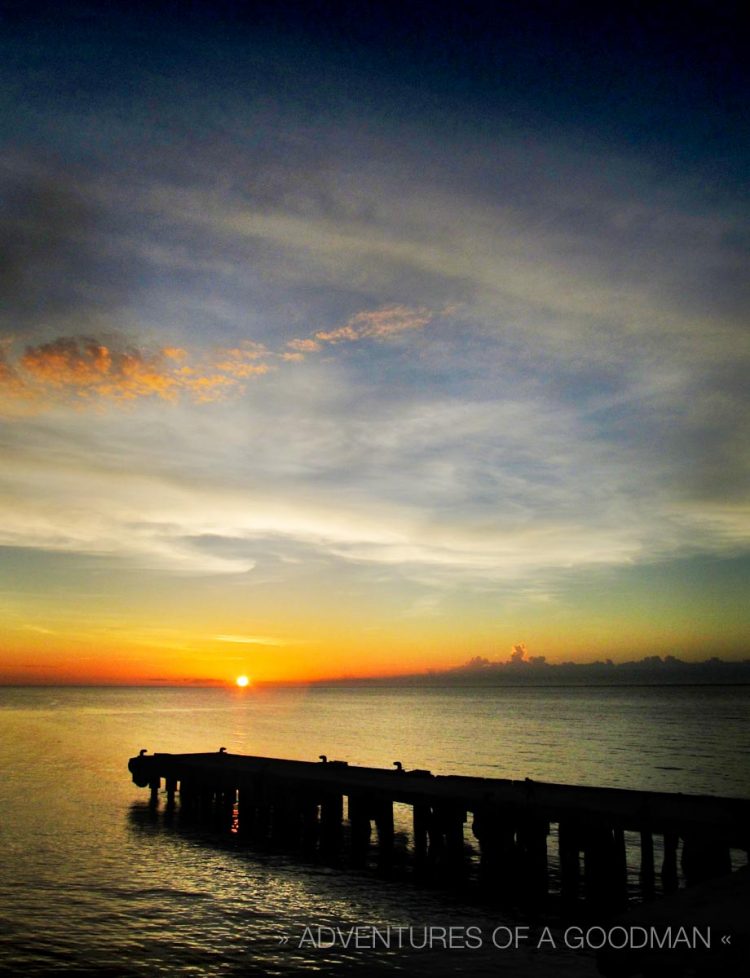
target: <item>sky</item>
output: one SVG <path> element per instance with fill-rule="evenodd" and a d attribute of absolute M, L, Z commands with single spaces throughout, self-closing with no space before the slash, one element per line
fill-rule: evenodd
<path fill-rule="evenodd" d="M 577 3 L 281 3 L 0 5 L 0 683 L 168 683 L 383 675 L 453 667 L 478 656 L 496 661 L 519 644 L 550 662 L 674 655 L 689 660 L 748 657 L 750 510 L 748 498 L 748 162 L 748 66 L 740 49 L 739 4 L 615 4 L 593 13 Z"/>

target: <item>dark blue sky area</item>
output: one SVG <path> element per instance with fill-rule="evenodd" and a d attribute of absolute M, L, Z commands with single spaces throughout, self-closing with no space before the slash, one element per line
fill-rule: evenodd
<path fill-rule="evenodd" d="M 699 154 L 715 151 L 738 153 L 747 137 L 748 66 L 738 4 L 681 3 L 586 4 L 557 2 L 435 4 L 431 3 L 333 2 L 129 4 L 103 7 L 96 4 L 3 4 L 3 29 L 9 54 L 33 65 L 35 49 L 48 69 L 54 61 L 63 97 L 68 76 L 79 79 L 78 96 L 92 95 L 99 85 L 125 91 L 134 84 L 188 71 L 195 81 L 212 89 L 265 79 L 269 89 L 296 98 L 318 96 L 361 99 L 401 118 L 439 110 L 440 104 L 464 108 L 475 123 L 499 116 L 509 121 L 600 129 L 604 137 L 659 143 L 671 138 L 673 150 Z"/>

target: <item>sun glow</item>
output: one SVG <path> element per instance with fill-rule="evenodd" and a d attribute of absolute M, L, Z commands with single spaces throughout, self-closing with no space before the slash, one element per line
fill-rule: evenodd
<path fill-rule="evenodd" d="M 236 678 L 236 685 L 243 688 L 248 686 L 250 682 L 249 676 L 245 675 L 241 675 Z"/>

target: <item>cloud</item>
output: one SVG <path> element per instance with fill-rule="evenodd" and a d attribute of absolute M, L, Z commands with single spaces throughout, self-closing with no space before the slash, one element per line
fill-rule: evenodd
<path fill-rule="evenodd" d="M 93 452 L 105 459 L 118 455 L 155 481 L 140 487 L 150 503 L 132 539 L 128 539 L 137 494 L 114 491 L 111 514 L 96 504 L 97 524 L 77 537 L 41 519 L 51 500 L 37 499 L 32 519 L 33 486 L 20 480 L 18 516 L 5 529 L 14 540 L 93 553 L 127 553 L 193 569 L 210 566 L 244 574 L 268 539 L 343 563 L 435 585 L 532 581 L 583 566 L 629 565 L 697 551 L 730 554 L 747 547 L 750 531 L 747 504 L 746 324 L 737 314 L 743 294 L 738 272 L 747 256 L 741 213 L 690 188 L 690 177 L 657 181 L 635 158 L 502 138 L 489 145 L 452 146 L 421 172 L 434 147 L 384 160 L 361 153 L 348 183 L 335 165 L 319 188 L 299 190 L 293 145 L 282 169 L 262 159 L 248 197 L 233 190 L 247 174 L 217 189 L 205 158 L 170 186 L 167 167 L 151 172 L 147 193 L 124 181 L 102 196 L 71 189 L 74 200 L 17 206 L 13 226 L 29 246 L 53 334 L 28 339 L 34 309 L 9 290 L 27 347 L 0 347 L 0 388 L 6 410 L 65 404 L 136 403 L 168 442 L 149 442 L 148 425 L 134 433 L 107 417 Z M 133 278 L 149 283 L 127 321 L 141 336 L 158 322 L 162 341 L 115 340 L 89 323 L 96 310 L 120 311 Z M 419 356 L 391 357 L 393 346 L 429 328 L 430 342 L 413 343 Z M 172 500 L 169 477 L 195 487 L 195 506 Z M 51 228 L 50 274 L 41 265 L 45 220 Z M 75 450 L 49 427 L 45 451 Z M 105 227 L 95 201 L 106 196 L 114 218 Z M 79 311 L 80 332 L 56 330 Z M 26 425 L 17 434 L 42 439 L 41 426 Z M 111 270 L 121 264 L 129 270 L 120 289 Z M 360 343 L 367 357 L 336 355 Z M 127 209 L 133 216 L 126 236 L 118 223 Z M 74 429 L 80 445 L 92 446 L 82 425 Z M 9 242 L 19 282 L 21 251 Z M 207 400 L 216 406 L 210 413 L 191 410 Z M 111 486 L 93 475 L 106 500 Z M 445 312 L 454 297 L 461 301 L 460 312 Z M 76 526 L 74 503 L 62 508 Z"/>
<path fill-rule="evenodd" d="M 344 326 L 328 331 L 318 331 L 315 335 L 315 339 L 320 342 L 334 344 L 346 341 L 350 342 L 368 338 L 384 339 L 409 330 L 420 329 L 427 325 L 433 317 L 433 312 L 424 308 L 415 309 L 400 305 L 394 305 L 370 312 L 361 312 L 351 317 Z"/>
<path fill-rule="evenodd" d="M 268 372 L 272 368 L 266 363 L 258 362 L 269 356 L 269 351 L 265 345 L 246 340 L 240 347 L 230 348 L 220 352 L 216 362 L 216 369 L 230 376 L 240 380 L 255 376 L 260 376 Z"/>
<path fill-rule="evenodd" d="M 480 683 L 488 686 L 510 684 L 552 685 L 563 684 L 585 685 L 700 684 L 747 684 L 750 677 L 750 659 L 726 661 L 716 657 L 699 661 L 683 661 L 671 655 L 662 658 L 657 655 L 631 661 L 616 663 L 610 660 L 579 663 L 575 662 L 549 663 L 543 655 L 521 661 L 512 658 L 505 662 L 491 661 L 481 656 L 476 656 L 460 666 L 450 669 L 432 669 L 423 673 L 372 678 L 325 679 L 319 682 L 345 682 L 360 685 L 474 685 Z"/>
<path fill-rule="evenodd" d="M 637 660 L 615 663 L 610 659 L 582 663 L 572 662 L 550 663 L 545 656 L 517 657 L 515 651 L 507 661 L 492 661 L 483 657 L 476 657 L 457 667 L 443 671 L 431 670 L 427 680 L 461 683 L 462 679 L 479 680 L 486 683 L 543 682 L 553 684 L 557 682 L 589 683 L 641 683 L 645 682 L 682 683 L 746 683 L 750 675 L 750 659 L 739 661 L 725 661 L 716 656 L 698 661 L 685 661 L 673 656 L 649 655 Z"/>
<path fill-rule="evenodd" d="M 54 341 L 26 348 L 18 363 L 21 375 L 25 374 L 30 383 L 53 389 L 68 389 L 85 398 L 90 393 L 127 399 L 154 393 L 162 397 L 171 397 L 176 381 L 164 367 L 172 358 L 157 354 L 150 357 L 135 349 L 115 350 L 90 338 L 60 338 Z"/>
<path fill-rule="evenodd" d="M 524 661 L 526 657 L 527 651 L 525 644 L 521 643 L 513 646 L 513 649 L 509 661 L 513 663 L 519 663 Z"/>
<path fill-rule="evenodd" d="M 213 635 L 212 638 L 216 641 L 237 644 L 244 644 L 268 646 L 281 647 L 289 644 L 287 641 L 267 636 L 224 635 Z"/>
<path fill-rule="evenodd" d="M 384 306 L 379 309 L 359 312 L 350 317 L 343 325 L 327 330 L 318 330 L 313 336 L 302 338 L 294 338 L 286 343 L 286 349 L 281 355 L 284 360 L 300 362 L 309 354 L 319 352 L 328 345 L 335 345 L 345 342 L 355 342 L 369 339 L 381 341 L 408 331 L 422 329 L 432 321 L 436 311 L 425 308 L 414 308 L 401 304 Z"/>
<path fill-rule="evenodd" d="M 271 199 L 218 201 L 195 188 L 190 193 L 163 188 L 161 201 L 166 213 L 179 213 L 186 226 L 275 267 L 289 294 L 309 299 L 311 282 L 335 292 L 408 297 L 409 306 L 434 306 L 458 298 L 472 310 L 472 319 L 489 336 L 502 332 L 540 355 L 562 356 L 589 365 L 666 354 L 682 363 L 700 351 L 712 360 L 745 332 L 742 310 L 748 306 L 746 228 L 742 212 L 698 194 L 690 173 L 665 182 L 649 172 L 635 155 L 505 135 L 490 143 L 473 138 L 464 146 L 407 148 L 389 164 L 376 158 L 369 161 L 359 181 L 342 180 L 321 193 L 329 208 L 312 200 L 299 203 L 290 185 L 287 195 Z M 329 343 L 358 339 L 363 324 L 348 320 L 345 325 L 320 328 Z M 449 168 L 460 161 L 460 186 Z M 430 177 L 414 178 L 421 167 Z"/>
<path fill-rule="evenodd" d="M 273 383 L 248 383 L 242 399 L 227 397 L 207 412 L 190 396 L 165 413 L 160 398 L 140 398 L 136 426 L 129 411 L 98 413 L 95 426 L 81 411 L 23 418 L 0 433 L 4 464 L 0 479 L 0 541 L 7 545 L 100 555 L 183 573 L 265 574 L 271 554 L 346 568 L 357 581 L 371 571 L 393 580 L 409 580 L 430 589 L 551 586 L 580 568 L 629 566 L 698 553 L 740 553 L 750 538 L 748 508 L 739 502 L 684 494 L 683 458 L 613 436 L 576 403 L 564 403 L 537 386 L 513 385 L 511 375 L 493 365 L 495 391 L 482 397 L 392 386 L 386 399 L 379 389 L 354 384 L 336 359 L 316 357 L 299 369 L 273 373 Z M 164 353 L 165 369 L 180 370 L 190 359 L 189 352 Z M 287 571 L 273 563 L 272 572 L 285 577 Z"/>
<path fill-rule="evenodd" d="M 321 419 L 297 432 L 298 415 L 277 415 L 274 399 L 263 409 L 264 392 L 258 391 L 246 425 L 238 422 L 229 404 L 214 417 L 196 411 L 166 424 L 155 410 L 136 427 L 114 415 L 89 433 L 85 416 L 58 426 L 26 424 L 20 440 L 6 440 L 0 488 L 0 543 L 9 546 L 82 554 L 178 573 L 242 575 L 263 572 L 273 554 L 275 572 L 288 575 L 278 560 L 288 554 L 310 566 L 323 557 L 329 564 L 348 567 L 354 581 L 369 568 L 378 568 L 392 579 L 417 582 L 430 587 L 522 586 L 581 568 L 622 566 L 700 550 L 723 552 L 747 538 L 747 526 L 720 527 L 721 535 L 697 519 L 687 527 L 654 492 L 642 473 L 634 473 L 631 486 L 618 486 L 604 469 L 596 486 L 586 485 L 592 468 L 574 457 L 565 473 L 557 472 L 557 485 L 537 486 L 531 476 L 516 476 L 518 484 L 497 482 L 490 504 L 470 495 L 463 483 L 431 486 L 421 474 L 430 471 L 418 450 L 410 463 L 408 440 L 393 450 L 392 467 L 405 470 L 387 494 L 367 483 L 366 452 L 385 481 L 388 477 L 374 445 L 361 444 L 362 459 L 350 452 L 356 425 L 337 418 L 337 429 L 321 428 Z M 325 446 L 331 480 L 338 478 L 337 492 L 303 460 L 320 461 Z M 456 446 L 445 444 L 442 450 L 461 465 Z M 273 426 L 274 438 L 270 444 L 263 434 Z M 342 439 L 340 456 L 332 431 Z"/>
<path fill-rule="evenodd" d="M 151 398 L 174 402 L 183 396 L 200 403 L 213 402 L 245 391 L 245 381 L 266 375 L 277 367 L 267 361 L 275 354 L 264 344 L 245 339 L 239 346 L 218 349 L 214 353 L 191 354 L 183 347 L 167 346 L 150 350 L 127 343 L 122 336 L 112 335 L 108 338 L 80 337 L 61 337 L 36 345 L 28 345 L 15 360 L 11 358 L 12 340 L 5 340 L 0 347 L 0 410 L 19 403 L 39 409 L 69 398 L 79 404 L 103 400 L 122 402 Z M 412 309 L 405 306 L 392 306 L 357 313 L 345 325 L 327 333 L 318 332 L 315 339 L 292 339 L 277 356 L 282 360 L 302 360 L 307 354 L 319 352 L 327 344 L 335 344 L 344 340 L 380 340 L 410 330 L 422 328 L 431 321 L 434 313 L 425 309 Z"/>
<path fill-rule="evenodd" d="M 242 389 L 241 380 L 269 371 L 266 365 L 250 365 L 240 358 L 204 362 L 191 365 L 186 351 L 170 347 L 152 350 L 139 348 L 114 336 L 104 341 L 91 337 L 61 337 L 51 341 L 26 347 L 21 355 L 12 361 L 7 352 L 0 362 L 0 407 L 9 410 L 19 406 L 39 410 L 61 403 L 90 404 L 103 401 L 128 402 L 144 398 L 152 398 L 174 402 L 184 395 L 198 402 L 214 401 Z"/>
<path fill-rule="evenodd" d="M 319 352 L 321 348 L 321 343 L 317 340 L 309 338 L 298 338 L 290 340 L 287 344 L 287 347 L 291 350 L 302 353 Z"/>

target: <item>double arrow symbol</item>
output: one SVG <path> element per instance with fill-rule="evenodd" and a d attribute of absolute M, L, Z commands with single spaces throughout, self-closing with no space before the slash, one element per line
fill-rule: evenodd
<path fill-rule="evenodd" d="M 278 939 L 279 944 L 284 944 L 288 943 L 289 939 L 290 938 L 286 935 L 278 935 L 277 939 Z"/>
<path fill-rule="evenodd" d="M 721 942 L 726 945 L 731 943 L 731 935 L 723 935 L 721 938 Z"/>

